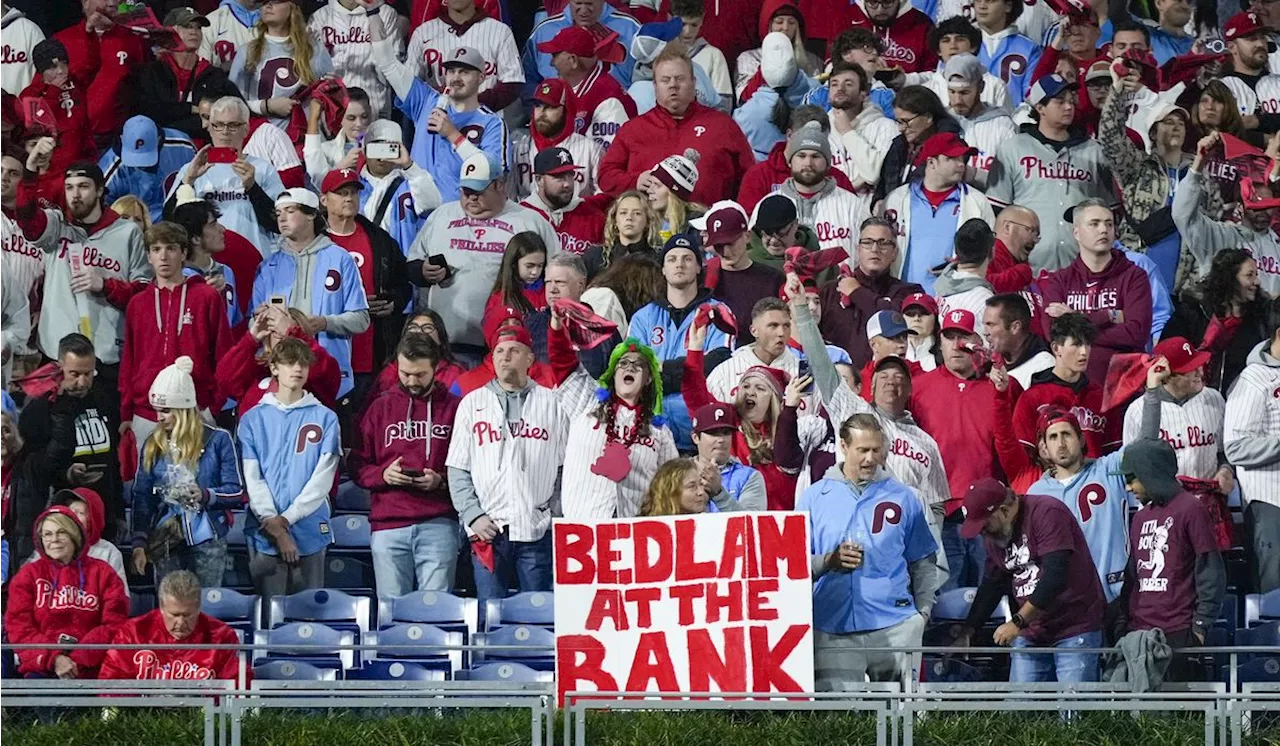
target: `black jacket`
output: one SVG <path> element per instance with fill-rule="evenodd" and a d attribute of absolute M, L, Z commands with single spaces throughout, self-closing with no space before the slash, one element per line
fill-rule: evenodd
<path fill-rule="evenodd" d="M 1234 335 L 1223 351 L 1214 354 L 1205 370 L 1205 385 L 1218 389 L 1225 396 L 1230 386 L 1244 369 L 1249 354 L 1254 347 L 1268 337 L 1265 326 L 1265 303 L 1255 302 L 1247 307 Z M 1194 345 L 1200 344 L 1209 325 L 1213 314 L 1196 291 L 1189 289 L 1180 294 L 1174 303 L 1173 314 L 1161 333 L 1162 340 L 1174 337 L 1184 337 Z"/>
<path fill-rule="evenodd" d="M 616 244 L 612 247 L 608 263 L 604 259 L 604 246 L 591 246 L 583 256 L 584 263 L 586 267 L 588 281 L 593 279 L 620 258 L 627 255 L 637 253 L 650 257 L 659 262 L 661 261 L 661 247 L 655 248 L 644 242 L 630 245 Z"/>
<path fill-rule="evenodd" d="M 375 371 L 394 355 L 405 323 L 404 312 L 412 297 L 412 287 L 409 282 L 405 256 L 395 239 L 383 229 L 357 213 L 356 222 L 368 235 L 374 258 L 374 295 L 381 299 L 393 301 L 394 307 L 391 315 L 380 317 L 372 316 L 374 336 L 374 359 Z"/>
<path fill-rule="evenodd" d="M 151 119 L 160 127 L 168 127 L 180 130 L 196 140 L 202 140 L 206 137 L 200 116 L 190 111 L 194 101 L 199 101 L 199 92 L 210 87 L 218 88 L 229 85 L 226 73 L 216 66 L 206 66 L 194 79 L 184 78 L 180 81 L 170 66 L 162 61 L 154 61 L 145 66 L 139 73 L 137 99 L 139 113 Z"/>
<path fill-rule="evenodd" d="M 908 173 L 907 169 L 912 157 L 911 149 L 904 135 L 899 134 L 892 142 L 883 162 L 879 180 L 874 191 L 873 202 L 879 202 L 895 189 L 908 181 Z M 935 123 L 935 132 L 950 132 L 963 137 L 963 132 L 959 123 L 951 117 L 946 117 Z"/>
<path fill-rule="evenodd" d="M 33 531 L 35 520 L 47 506 L 51 491 L 51 468 L 46 452 L 40 448 L 34 448 L 28 443 L 9 464 L 5 464 L 4 468 L 11 471 L 9 478 L 9 503 L 3 524 L 4 538 L 9 544 L 10 564 L 7 577 L 12 577 L 35 549 Z"/>

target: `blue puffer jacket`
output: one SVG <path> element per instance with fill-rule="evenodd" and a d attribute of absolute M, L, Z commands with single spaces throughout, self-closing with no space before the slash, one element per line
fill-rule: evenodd
<path fill-rule="evenodd" d="M 147 534 L 171 515 L 182 513 L 182 524 L 187 544 L 192 546 L 225 536 L 230 526 L 230 511 L 245 506 L 245 494 L 236 448 L 229 433 L 219 428 L 203 425 L 204 446 L 199 459 L 195 476 L 204 500 L 203 506 L 195 511 L 164 502 L 163 493 L 170 478 L 168 474 L 171 462 L 167 454 L 160 456 L 149 470 L 144 467 L 140 458 L 138 471 L 133 482 L 133 547 L 145 546 Z"/>

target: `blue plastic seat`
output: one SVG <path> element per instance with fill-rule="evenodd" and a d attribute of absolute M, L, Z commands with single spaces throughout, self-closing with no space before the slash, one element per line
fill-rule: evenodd
<path fill-rule="evenodd" d="M 327 589 L 310 589 L 289 595 L 273 597 L 270 601 L 270 626 L 274 627 L 287 622 L 307 621 L 324 623 L 336 629 L 352 631 L 358 635 L 369 631 L 372 603 L 369 597 L 351 595 L 341 590 Z"/>
<path fill-rule="evenodd" d="M 1260 682 L 1280 682 L 1280 656 L 1257 656 L 1239 666 L 1238 673 L 1238 679 L 1239 683 Z"/>
<path fill-rule="evenodd" d="M 451 675 L 462 667 L 462 650 L 463 638 L 461 632 L 447 632 L 435 626 L 419 623 L 399 623 L 379 630 L 366 633 L 363 637 L 364 645 L 377 645 L 377 658 L 382 659 L 394 659 L 411 661 L 428 668 L 446 671 Z M 451 649 L 432 649 L 423 646 L 438 646 Z"/>
<path fill-rule="evenodd" d="M 1249 594 L 1245 597 L 1244 606 L 1244 627 L 1252 627 L 1265 622 L 1280 620 L 1280 588 L 1265 594 Z"/>
<path fill-rule="evenodd" d="M 250 594 L 243 594 L 227 588 L 209 588 L 202 591 L 201 609 L 204 613 L 227 624 L 234 629 L 241 630 L 247 638 L 259 627 L 262 607 L 260 596 Z"/>
<path fill-rule="evenodd" d="M 335 650 L 339 646 L 356 644 L 356 636 L 352 631 L 335 629 L 323 623 L 307 622 L 293 622 L 271 629 L 259 630 L 254 633 L 254 660 L 255 666 L 270 659 L 285 658 L 299 660 L 320 668 L 350 669 L 358 665 L 359 656 L 355 650 Z"/>
<path fill-rule="evenodd" d="M 475 664 L 491 662 L 518 662 L 536 670 L 553 671 L 555 663 L 555 636 L 553 632 L 541 627 L 525 625 L 514 625 L 497 628 L 492 631 L 475 635 L 472 643 L 479 647 L 472 652 L 472 659 Z M 494 650 L 485 648 L 516 646 L 531 648 L 526 650 Z"/>
<path fill-rule="evenodd" d="M 359 486 L 352 481 L 344 479 L 339 484 L 333 499 L 334 510 L 340 513 L 368 513 L 371 508 L 371 496 L 368 490 Z"/>
<path fill-rule="evenodd" d="M 446 680 L 446 673 L 441 670 L 428 668 L 413 662 L 394 660 L 374 660 L 366 663 L 363 668 L 348 670 L 345 675 L 346 680 L 380 681 L 418 681 L 429 682 Z"/>
<path fill-rule="evenodd" d="M 333 533 L 334 542 L 331 549 L 344 550 L 357 550 L 365 552 L 369 552 L 371 541 L 371 529 L 367 515 L 359 514 L 334 515 L 330 520 L 330 526 Z"/>
<path fill-rule="evenodd" d="M 939 595 L 932 610 L 930 625 L 925 631 L 923 641 L 926 646 L 949 646 L 954 642 L 957 627 L 967 620 L 970 608 L 976 596 L 977 587 L 961 587 L 952 589 Z M 1010 618 L 1008 599 L 1003 597 L 973 641 L 973 645 L 984 646 L 990 643 L 989 639 L 995 628 Z"/>
<path fill-rule="evenodd" d="M 492 682 L 505 681 L 535 683 L 550 683 L 554 681 L 554 675 L 553 671 L 536 670 L 520 663 L 510 662 L 494 662 L 458 671 L 455 675 L 455 680 L 462 681 L 481 681 Z"/>
<path fill-rule="evenodd" d="M 478 601 L 474 599 L 465 599 L 446 592 L 434 591 L 418 591 L 395 598 L 380 599 L 378 605 L 378 627 L 386 627 L 397 622 L 416 622 L 434 625 L 446 631 L 455 631 L 463 633 L 465 642 L 471 639 L 478 632 Z"/>
<path fill-rule="evenodd" d="M 1235 645 L 1245 647 L 1280 647 L 1280 621 L 1273 621 L 1250 628 L 1241 628 L 1236 630 Z"/>
<path fill-rule="evenodd" d="M 372 568 L 370 564 L 351 556 L 331 555 L 326 558 L 324 586 L 328 588 L 371 591 L 373 574 Z"/>
<path fill-rule="evenodd" d="M 303 661 L 295 660 L 271 660 L 252 668 L 254 680 L 318 681 L 332 681 L 337 679 L 337 668 L 319 668 Z"/>
<path fill-rule="evenodd" d="M 503 599 L 488 599 L 485 604 L 484 627 L 487 632 L 499 627 L 520 624 L 544 627 L 554 629 L 554 595 L 550 592 L 522 592 Z"/>

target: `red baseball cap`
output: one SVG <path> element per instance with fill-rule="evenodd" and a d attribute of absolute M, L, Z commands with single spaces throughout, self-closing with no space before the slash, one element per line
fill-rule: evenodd
<path fill-rule="evenodd" d="M 1009 488 L 992 478 L 985 478 L 971 484 L 963 501 L 965 519 L 960 530 L 961 535 L 967 539 L 976 538 L 983 531 L 988 516 L 1003 504 L 1009 495 Z"/>
<path fill-rule="evenodd" d="M 321 191 L 324 193 L 332 193 L 349 184 L 354 184 L 363 189 L 363 184 L 357 171 L 353 169 L 333 169 L 323 179 Z"/>
<path fill-rule="evenodd" d="M 513 324 L 501 327 L 496 330 L 492 338 L 490 348 L 495 349 L 501 343 L 507 341 L 514 341 L 523 344 L 530 349 L 534 348 L 530 333 L 526 327 L 522 324 Z"/>
<path fill-rule="evenodd" d="M 1055 424 L 1066 422 L 1072 425 L 1079 436 L 1082 432 L 1078 418 L 1071 412 L 1056 406 L 1045 406 L 1039 413 L 1037 420 L 1037 437 L 1042 438 L 1050 427 Z"/>
<path fill-rule="evenodd" d="M 559 31 L 551 40 L 537 44 L 537 51 L 542 53 L 553 54 L 564 52 L 573 54 L 580 57 L 596 57 L 596 41 L 590 30 L 577 26 L 569 26 Z"/>
<path fill-rule="evenodd" d="M 700 406 L 694 413 L 692 420 L 692 428 L 694 433 L 701 433 L 726 429 L 737 429 L 739 422 L 735 408 L 719 402 Z"/>
<path fill-rule="evenodd" d="M 523 324 L 523 316 L 514 308 L 507 306 L 498 309 L 484 320 L 483 329 L 483 335 L 487 345 L 491 349 L 495 346 L 492 340 L 499 328 L 512 321 Z"/>
<path fill-rule="evenodd" d="M 1165 340 L 1156 345 L 1153 352 L 1157 357 L 1162 356 L 1166 358 L 1169 364 L 1171 372 L 1178 374 L 1184 374 L 1192 372 L 1201 368 L 1208 363 L 1212 356 L 1210 352 L 1197 350 L 1185 337 L 1174 337 Z"/>
<path fill-rule="evenodd" d="M 900 311 L 905 314 L 908 308 L 915 306 L 921 307 L 929 313 L 937 316 L 939 309 L 936 300 L 931 296 L 925 293 L 913 293 L 903 300 Z"/>
<path fill-rule="evenodd" d="M 534 96 L 535 101 L 551 106 L 562 107 L 567 105 L 573 95 L 572 90 L 561 78 L 545 79 L 537 86 Z"/>
<path fill-rule="evenodd" d="M 968 334 L 975 334 L 975 317 L 973 313 L 967 310 L 961 309 L 956 309 L 948 312 L 943 316 L 943 320 L 941 328 L 941 332 L 945 332 L 953 329 L 960 330 Z"/>
<path fill-rule="evenodd" d="M 945 156 L 953 158 L 968 157 L 978 154 L 978 150 L 968 144 L 957 134 L 950 132 L 939 132 L 928 138 L 923 144 L 914 161 L 914 166 L 919 166 L 925 163 L 929 157 Z"/>
<path fill-rule="evenodd" d="M 748 231 L 748 220 L 745 212 L 737 203 L 729 201 L 716 202 L 702 218 L 691 221 L 691 225 L 707 233 L 707 244 L 714 247 L 732 243 Z"/>
<path fill-rule="evenodd" d="M 1258 34 L 1268 33 L 1267 29 L 1255 12 L 1239 12 L 1229 20 L 1223 28 L 1223 39 L 1228 42 Z"/>

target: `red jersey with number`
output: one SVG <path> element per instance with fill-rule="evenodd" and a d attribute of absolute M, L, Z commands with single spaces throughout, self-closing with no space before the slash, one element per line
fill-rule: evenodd
<path fill-rule="evenodd" d="M 354 233 L 347 235 L 340 235 L 330 232 L 328 234 L 332 241 L 349 253 L 359 270 L 362 283 L 366 296 L 373 298 L 375 294 L 373 249 L 368 235 L 362 227 L 357 224 Z M 370 328 L 352 338 L 352 368 L 355 373 L 371 373 L 373 369 L 374 347 L 372 324 Z"/>

